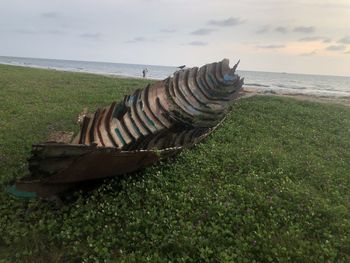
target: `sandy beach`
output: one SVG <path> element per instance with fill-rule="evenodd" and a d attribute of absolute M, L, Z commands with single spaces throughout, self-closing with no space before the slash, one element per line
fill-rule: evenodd
<path fill-rule="evenodd" d="M 269 91 L 256 89 L 248 87 L 244 87 L 242 91 L 244 95 L 241 97 L 262 96 L 269 96 L 286 97 L 293 98 L 298 100 L 309 101 L 320 102 L 325 103 L 340 104 L 346 106 L 350 106 L 350 97 L 338 97 L 334 96 L 314 95 L 308 95 L 299 93 L 277 92 L 270 90 Z"/>

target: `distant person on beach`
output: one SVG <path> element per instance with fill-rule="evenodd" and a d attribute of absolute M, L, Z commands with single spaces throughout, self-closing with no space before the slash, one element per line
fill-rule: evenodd
<path fill-rule="evenodd" d="M 144 70 L 143 68 L 142 75 L 143 73 L 143 78 L 146 78 L 147 72 L 148 74 L 148 70 L 146 67 Z"/>

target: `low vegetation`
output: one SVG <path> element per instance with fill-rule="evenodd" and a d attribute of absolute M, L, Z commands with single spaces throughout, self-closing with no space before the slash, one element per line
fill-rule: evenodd
<path fill-rule="evenodd" d="M 239 100 L 223 125 L 203 143 L 191 150 L 186 151 L 174 158 L 129 176 L 104 181 L 90 191 L 77 191 L 71 194 L 61 207 L 52 202 L 18 200 L 8 196 L 4 190 L 9 181 L 22 176 L 27 172 L 26 159 L 30 155 L 31 144 L 42 140 L 51 132 L 76 130 L 76 117 L 86 106 L 92 111 L 99 106 L 104 106 L 135 89 L 146 84 L 147 80 L 122 79 L 93 75 L 24 68 L 0 65 L 0 183 L 2 187 L 0 194 L 0 262 L 162 262 L 166 261 L 185 262 L 245 262 L 296 261 L 301 262 L 350 261 L 350 108 L 338 105 L 293 100 L 285 98 L 262 96 Z"/>

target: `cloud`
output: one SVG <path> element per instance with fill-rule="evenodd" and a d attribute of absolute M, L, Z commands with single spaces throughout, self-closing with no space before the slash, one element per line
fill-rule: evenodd
<path fill-rule="evenodd" d="M 233 17 L 229 17 L 229 18 L 221 20 L 209 20 L 207 24 L 209 25 L 221 27 L 226 27 L 235 26 L 243 23 L 244 21 L 238 18 Z"/>
<path fill-rule="evenodd" d="M 65 33 L 65 32 L 61 30 L 53 29 L 54 30 L 50 30 L 44 31 L 45 33 L 53 35 L 64 35 Z"/>
<path fill-rule="evenodd" d="M 177 32 L 177 30 L 175 29 L 161 29 L 160 32 L 166 33 L 170 33 L 168 34 L 173 33 Z"/>
<path fill-rule="evenodd" d="M 327 47 L 326 50 L 331 51 L 342 51 L 346 49 L 346 46 L 344 45 L 331 45 Z"/>
<path fill-rule="evenodd" d="M 36 34 L 39 32 L 31 29 L 18 29 L 14 31 L 17 33 L 22 34 L 26 34 L 31 35 Z"/>
<path fill-rule="evenodd" d="M 56 12 L 43 12 L 45 13 L 41 13 L 41 17 L 49 19 L 55 19 L 60 17 L 61 16 L 60 13 Z"/>
<path fill-rule="evenodd" d="M 296 27 L 292 30 L 295 32 L 306 33 L 313 33 L 315 30 L 316 29 L 312 26 L 298 26 L 300 27 Z"/>
<path fill-rule="evenodd" d="M 330 43 L 331 41 L 331 39 L 326 37 L 318 36 L 314 36 L 310 37 L 305 37 L 298 40 L 301 42 L 306 42 L 321 41 L 324 43 Z"/>
<path fill-rule="evenodd" d="M 66 32 L 61 30 L 56 29 L 46 30 L 42 30 L 24 29 L 19 29 L 14 31 L 17 32 L 15 33 L 30 35 L 46 34 L 53 35 L 62 35 L 66 34 Z"/>
<path fill-rule="evenodd" d="M 199 46 L 205 46 L 209 44 L 207 42 L 197 41 L 193 41 L 191 42 L 190 42 L 186 45 Z"/>
<path fill-rule="evenodd" d="M 285 27 L 279 26 L 274 29 L 274 30 L 279 33 L 283 33 L 284 34 L 288 32 L 288 29 Z"/>
<path fill-rule="evenodd" d="M 96 40 L 100 38 L 101 37 L 101 33 L 97 32 L 95 33 L 84 33 L 80 35 L 80 37 L 88 39 L 94 39 Z"/>
<path fill-rule="evenodd" d="M 137 37 L 135 37 L 135 38 L 124 42 L 127 43 L 135 43 L 150 42 L 154 42 L 157 40 L 149 38 L 148 38 L 141 36 Z"/>
<path fill-rule="evenodd" d="M 135 37 L 134 39 L 126 41 L 126 43 L 132 43 L 143 42 L 148 41 L 148 39 L 144 37 L 140 36 L 139 37 Z"/>
<path fill-rule="evenodd" d="M 190 33 L 193 35 L 208 35 L 213 32 L 218 30 L 215 29 L 202 28 L 197 30 L 196 30 Z"/>
<path fill-rule="evenodd" d="M 269 31 L 270 30 L 270 26 L 269 25 L 266 25 L 262 26 L 257 30 L 254 32 L 257 34 L 263 34 Z"/>
<path fill-rule="evenodd" d="M 302 56 L 312 56 L 317 54 L 317 50 L 313 50 L 313 51 L 300 54 Z"/>
<path fill-rule="evenodd" d="M 342 38 L 337 41 L 337 43 L 346 44 L 350 44 L 350 36 L 346 36 Z"/>
<path fill-rule="evenodd" d="M 284 45 L 279 44 L 281 45 L 268 44 L 270 45 L 259 45 L 255 46 L 258 48 L 267 49 L 278 49 L 283 48 L 286 46 Z"/>

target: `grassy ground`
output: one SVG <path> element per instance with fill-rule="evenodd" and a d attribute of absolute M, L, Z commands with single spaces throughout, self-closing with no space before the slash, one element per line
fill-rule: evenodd
<path fill-rule="evenodd" d="M 243 262 L 291 261 L 310 262 L 339 261 L 350 262 L 350 107 L 274 97 L 253 97 L 238 102 L 222 127 L 195 149 L 184 152 L 172 160 L 147 169 L 133 176 L 105 181 L 101 186 L 88 193 L 76 192 L 74 201 L 67 202 L 60 208 L 49 202 L 14 200 L 1 190 L 0 194 L 0 260 L 12 262 L 100 262 L 104 260 L 111 262 L 162 262 L 166 260 L 178 261 Z M 42 140 L 53 130 L 76 130 L 75 120 L 77 115 L 87 105 L 92 112 L 96 107 L 106 105 L 147 82 L 142 80 L 119 79 L 86 74 L 68 73 L 0 65 L 0 183 L 3 188 L 8 181 L 22 176 L 26 171 L 26 159 L 29 155 L 31 144 Z"/>

